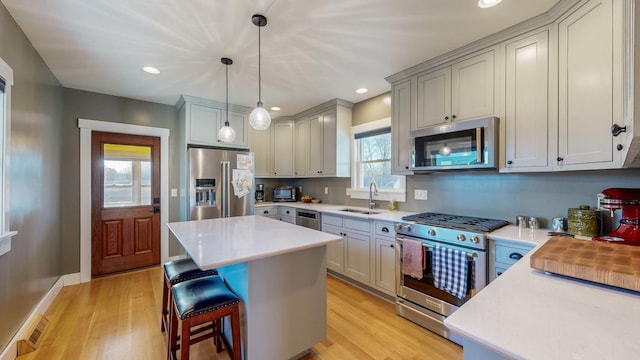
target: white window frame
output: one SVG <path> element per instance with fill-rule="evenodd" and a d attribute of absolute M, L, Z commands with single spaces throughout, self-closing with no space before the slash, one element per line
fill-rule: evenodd
<path fill-rule="evenodd" d="M 0 116 L 0 136 L 2 136 L 0 150 L 0 191 L 2 191 L 2 197 L 0 200 L 0 256 L 11 250 L 11 237 L 16 235 L 17 231 L 10 231 L 9 216 L 8 180 L 9 158 L 9 152 L 10 148 L 9 144 L 10 136 L 11 114 L 11 88 L 13 84 L 13 69 L 0 57 L 0 77 L 5 81 L 4 99 L 0 99 L 0 101 L 4 101 L 3 112 Z"/>
<path fill-rule="evenodd" d="M 353 126 L 351 129 L 351 139 L 352 167 L 351 188 L 346 188 L 346 195 L 351 197 L 353 199 L 369 199 L 369 189 L 358 188 L 358 154 L 356 146 L 355 134 L 371 131 L 391 126 L 391 118 L 386 118 L 373 121 L 364 124 Z M 406 202 L 406 177 L 403 175 L 398 175 L 402 179 L 400 180 L 401 188 L 397 190 L 382 189 L 378 189 L 378 195 L 373 196 L 373 200 L 391 201 L 402 202 Z"/>

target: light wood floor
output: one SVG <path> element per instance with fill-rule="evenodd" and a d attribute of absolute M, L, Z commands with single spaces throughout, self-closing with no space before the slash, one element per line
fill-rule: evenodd
<path fill-rule="evenodd" d="M 160 315 L 162 284 L 162 271 L 159 267 L 129 273 L 105 277 L 86 283 L 63 288 L 45 314 L 50 323 L 39 347 L 35 352 L 18 357 L 19 360 L 90 359 L 166 359 L 166 336 L 160 332 Z M 303 358 L 309 360 L 377 359 L 386 360 L 425 359 L 462 359 L 462 348 L 396 315 L 392 304 L 334 278 L 328 276 L 328 328 L 327 339 L 313 347 L 311 353 Z M 191 359 L 205 359 L 228 360 L 227 352 L 216 355 L 210 340 L 191 346 Z"/>

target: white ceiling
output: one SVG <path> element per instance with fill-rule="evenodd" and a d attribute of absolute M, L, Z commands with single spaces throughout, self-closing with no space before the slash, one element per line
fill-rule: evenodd
<path fill-rule="evenodd" d="M 57 78 L 65 87 L 174 105 L 182 93 L 225 102 L 225 69 L 219 58 L 230 57 L 235 63 L 229 67 L 229 103 L 254 107 L 258 99 L 258 29 L 250 20 L 256 12 L 267 16 L 268 25 L 262 28 L 262 99 L 266 108 L 279 105 L 283 110 L 273 116 L 291 115 L 337 97 L 355 103 L 390 90 L 385 77 L 513 25 L 549 10 L 559 0 L 506 0 L 491 9 L 479 9 L 476 0 L 178 0 L 1 0 Z M 153 76 L 140 71 L 144 65 L 157 66 L 163 73 Z M 369 92 L 363 95 L 354 93 L 358 87 L 367 87 Z"/>

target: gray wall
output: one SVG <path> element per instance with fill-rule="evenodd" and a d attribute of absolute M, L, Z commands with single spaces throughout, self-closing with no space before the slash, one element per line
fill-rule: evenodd
<path fill-rule="evenodd" d="M 179 182 L 177 166 L 179 158 L 178 150 L 178 114 L 176 108 L 172 106 L 71 89 L 64 89 L 64 141 L 63 152 L 65 160 L 63 167 L 63 180 L 62 195 L 65 200 L 62 206 L 63 214 L 62 221 L 64 225 L 62 232 L 62 274 L 80 272 L 80 257 L 79 192 L 79 150 L 80 132 L 78 125 L 78 118 L 130 124 L 170 129 L 169 142 L 169 174 L 170 188 L 179 188 Z M 169 209 L 169 221 L 179 221 L 179 202 L 177 198 L 170 198 Z M 170 240 L 170 256 L 183 253 L 178 244 Z"/>
<path fill-rule="evenodd" d="M 11 132 L 9 156 L 10 166 L 8 174 L 10 208 L 10 229 L 19 232 L 12 240 L 12 250 L 0 257 L 0 349 L 3 349 L 28 315 L 59 277 L 61 273 L 60 255 L 61 231 L 60 214 L 60 178 L 62 138 L 63 90 L 61 86 L 9 14 L 4 6 L 0 4 L 0 55 L 14 70 L 14 85 L 12 89 L 12 101 Z"/>

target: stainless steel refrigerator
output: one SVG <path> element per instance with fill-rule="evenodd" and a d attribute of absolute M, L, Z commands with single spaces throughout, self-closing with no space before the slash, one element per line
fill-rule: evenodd
<path fill-rule="evenodd" d="M 252 152 L 221 149 L 199 148 L 188 148 L 189 168 L 189 190 L 188 203 L 190 220 L 197 220 L 235 216 L 254 215 L 254 195 L 255 191 L 254 176 L 254 158 Z"/>

